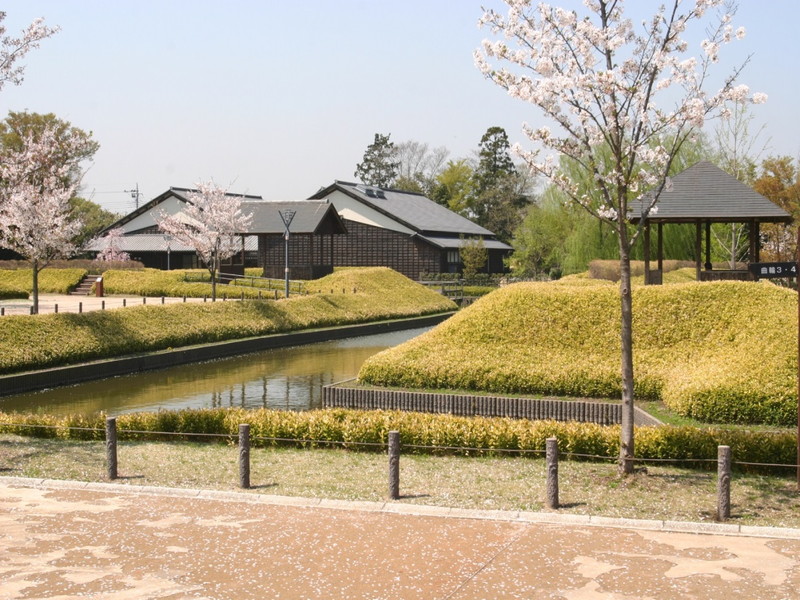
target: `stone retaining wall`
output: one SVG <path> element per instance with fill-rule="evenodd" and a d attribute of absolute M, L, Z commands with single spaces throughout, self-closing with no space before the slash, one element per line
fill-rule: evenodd
<path fill-rule="evenodd" d="M 524 419 L 591 422 L 603 425 L 620 424 L 621 405 L 615 402 L 551 399 L 540 399 L 417 392 L 349 387 L 346 382 L 323 387 L 322 399 L 324 408 L 333 407 L 368 410 L 375 409 L 450 414 L 464 416 L 504 417 Z M 640 409 L 635 408 L 635 425 L 661 425 L 659 421 Z"/>

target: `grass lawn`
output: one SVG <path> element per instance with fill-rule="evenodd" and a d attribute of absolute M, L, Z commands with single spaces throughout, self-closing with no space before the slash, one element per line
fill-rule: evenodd
<path fill-rule="evenodd" d="M 714 521 L 716 506 L 716 473 L 651 464 L 630 477 L 619 478 L 615 464 L 562 461 L 559 466 L 560 499 L 565 513 L 662 520 Z M 546 474 L 543 458 L 480 456 L 428 456 L 407 454 L 401 457 L 400 489 L 403 503 L 495 510 L 543 510 Z M 338 449 L 252 448 L 251 453 L 251 493 L 373 501 L 383 501 L 387 495 L 388 461 L 385 453 L 363 453 Z M 238 452 L 235 446 L 211 443 L 167 442 L 121 442 L 119 449 L 119 481 L 131 485 L 148 485 L 225 490 L 238 490 Z M 105 443 L 39 439 L 0 434 L 0 476 L 105 481 Z M 734 474 L 732 484 L 732 523 L 800 528 L 800 497 L 793 477 Z"/>

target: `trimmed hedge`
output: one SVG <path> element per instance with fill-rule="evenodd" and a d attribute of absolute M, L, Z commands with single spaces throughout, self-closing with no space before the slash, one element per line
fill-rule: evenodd
<path fill-rule="evenodd" d="M 4 317 L 0 329 L 0 373 L 18 372 L 148 351 L 291 331 L 432 314 L 456 309 L 452 302 L 395 272 L 383 267 L 354 271 L 346 277 L 348 290 L 356 285 L 358 293 L 299 296 L 276 302 L 255 301 L 178 304 L 134 307 L 104 311 Z M 342 289 L 342 276 L 335 274 L 319 280 L 321 286 Z"/>
<path fill-rule="evenodd" d="M 473 417 L 394 411 L 363 411 L 340 409 L 328 409 L 299 412 L 256 409 L 219 408 L 123 414 L 116 418 L 118 429 L 151 432 L 223 434 L 237 437 L 239 424 L 249 423 L 252 438 L 276 438 L 272 440 L 251 440 L 254 447 L 287 444 L 277 440 L 305 440 L 303 446 L 318 446 L 325 442 L 348 442 L 354 450 L 383 451 L 378 447 L 358 444 L 386 444 L 389 430 L 399 430 L 403 445 L 472 449 L 544 451 L 547 437 L 557 437 L 560 452 L 617 458 L 619 450 L 619 427 L 584 423 Z M 795 458 L 796 444 L 793 432 L 759 432 L 725 429 L 662 426 L 658 427 L 638 427 L 636 433 L 636 454 L 637 458 L 688 460 L 689 467 L 716 468 L 717 445 L 730 445 L 734 462 L 793 465 Z M 104 439 L 105 415 L 59 417 L 30 413 L 0 413 L 0 430 L 30 436 L 72 439 Z M 152 439 L 153 435 L 120 432 L 120 439 Z M 436 449 L 419 448 L 412 451 L 420 453 L 444 452 Z M 55 429 L 28 428 L 21 425 L 46 425 Z M 98 431 L 70 430 L 65 427 L 94 428 Z"/>
<path fill-rule="evenodd" d="M 0 283 L 0 300 L 13 299 L 26 299 L 29 297 L 29 293 L 21 288 Z"/>
<path fill-rule="evenodd" d="M 155 297 L 163 296 L 172 297 L 191 297 L 196 298 L 211 297 L 212 289 L 210 282 L 210 275 L 207 270 L 176 270 L 164 271 L 156 269 L 128 270 L 111 270 L 104 271 L 104 292 L 109 295 L 135 295 Z M 217 297 L 240 298 L 243 293 L 246 299 L 258 299 L 259 289 L 257 288 L 217 283 Z M 194 280 L 187 282 L 187 274 Z"/>
<path fill-rule="evenodd" d="M 458 389 L 495 393 L 514 393 L 617 398 L 621 393 L 619 324 L 621 311 L 616 284 L 579 278 L 549 283 L 521 283 L 507 286 L 481 299 L 435 329 L 404 344 L 371 357 L 362 367 L 358 379 L 372 385 L 428 389 Z M 635 394 L 640 398 L 659 399 L 679 414 L 714 423 L 760 423 L 791 426 L 796 420 L 797 316 L 797 293 L 771 285 L 740 282 L 718 282 L 639 287 L 633 290 Z"/>
<path fill-rule="evenodd" d="M 38 275 L 39 293 L 66 294 L 77 286 L 88 271 L 81 268 L 65 268 L 61 269 L 45 268 Z M 0 286 L 22 290 L 30 294 L 33 286 L 31 269 L 0 269 Z"/>

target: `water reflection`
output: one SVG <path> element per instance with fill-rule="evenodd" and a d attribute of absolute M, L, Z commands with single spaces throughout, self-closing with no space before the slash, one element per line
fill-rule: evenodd
<path fill-rule="evenodd" d="M 322 386 L 354 377 L 367 358 L 384 349 L 401 343 L 418 335 L 428 329 L 409 330 L 267 351 L 222 360 L 200 363 L 37 392 L 0 398 L 0 411 L 39 411 L 55 415 L 73 413 L 91 414 L 101 411 L 114 415 L 128 412 L 188 408 L 233 407 L 302 410 L 321 407 Z"/>

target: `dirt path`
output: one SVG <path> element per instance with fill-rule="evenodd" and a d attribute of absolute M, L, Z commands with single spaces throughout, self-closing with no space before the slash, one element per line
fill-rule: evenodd
<path fill-rule="evenodd" d="M 0 480 L 0 598 L 100 598 L 112 600 L 154 598 L 273 599 L 369 599 L 460 600 L 484 598 L 586 599 L 735 598 L 782 600 L 800 598 L 800 539 L 765 537 L 697 534 L 643 529 L 570 525 L 568 516 L 550 523 L 538 523 L 536 514 L 483 513 L 389 503 L 346 503 L 248 494 L 152 489 L 96 484 L 23 482 Z"/>

